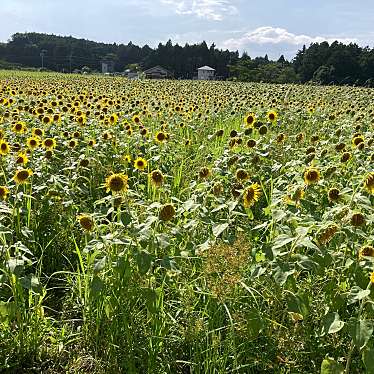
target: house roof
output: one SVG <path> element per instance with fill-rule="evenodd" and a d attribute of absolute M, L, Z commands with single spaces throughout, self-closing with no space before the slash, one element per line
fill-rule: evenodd
<path fill-rule="evenodd" d="M 204 66 L 199 68 L 198 69 L 198 70 L 202 70 L 215 71 L 215 69 L 208 66 Z"/>
<path fill-rule="evenodd" d="M 156 66 L 155 66 L 151 68 L 144 71 L 145 74 L 149 74 L 155 72 L 160 71 L 166 74 L 172 75 L 172 73 L 166 69 L 158 65 Z"/>

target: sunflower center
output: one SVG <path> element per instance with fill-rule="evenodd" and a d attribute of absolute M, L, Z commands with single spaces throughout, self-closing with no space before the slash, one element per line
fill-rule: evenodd
<path fill-rule="evenodd" d="M 22 181 L 26 180 L 29 176 L 29 172 L 26 170 L 22 170 L 18 172 L 17 176 L 20 181 Z"/>
<path fill-rule="evenodd" d="M 246 192 L 245 198 L 247 199 L 245 200 L 251 201 L 253 200 L 255 193 L 253 188 L 249 188 Z"/>
<path fill-rule="evenodd" d="M 161 132 L 157 134 L 157 138 L 159 141 L 163 141 L 165 138 L 165 137 L 164 133 Z"/>
<path fill-rule="evenodd" d="M 156 182 L 161 182 L 162 180 L 162 175 L 161 173 L 156 171 L 157 172 L 153 172 L 152 175 L 152 179 Z"/>
<path fill-rule="evenodd" d="M 87 216 L 82 216 L 79 221 L 81 226 L 86 230 L 89 231 L 91 230 L 93 226 L 93 222 L 91 218 Z"/>
<path fill-rule="evenodd" d="M 116 192 L 121 191 L 124 187 L 124 182 L 122 178 L 120 177 L 114 177 L 110 180 L 109 185 L 109 186 L 111 190 Z"/>

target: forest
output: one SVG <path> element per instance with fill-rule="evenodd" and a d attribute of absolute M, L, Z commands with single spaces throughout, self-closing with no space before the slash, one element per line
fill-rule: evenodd
<path fill-rule="evenodd" d="M 297 83 L 314 82 L 322 84 L 354 85 L 374 87 L 374 50 L 367 46 L 362 47 L 354 43 L 344 44 L 337 41 L 330 44 L 328 42 L 314 43 L 299 50 L 294 58 L 289 61 L 282 55 L 278 60 L 271 61 L 266 54 L 264 57 L 251 57 L 244 51 L 240 56 L 239 51 L 233 51 L 218 49 L 214 43 L 208 47 L 206 42 L 185 45 L 173 44 L 171 40 L 154 48 L 147 45 L 140 47 L 130 42 L 126 44 L 109 44 L 80 39 L 69 36 L 60 36 L 38 33 L 17 33 L 11 36 L 7 43 L 0 43 L 0 69 L 15 69 L 30 68 L 64 72 L 72 72 L 84 68 L 88 71 L 101 71 L 101 61 L 113 61 L 115 71 L 122 73 L 126 68 L 144 70 L 156 65 L 160 65 L 172 72 L 176 79 L 192 79 L 198 67 L 208 65 L 216 68 L 216 76 L 222 79 L 255 82 L 278 83 Z"/>

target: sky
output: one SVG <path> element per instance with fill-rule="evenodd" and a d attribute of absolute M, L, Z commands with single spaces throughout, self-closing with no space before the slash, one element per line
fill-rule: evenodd
<path fill-rule="evenodd" d="M 147 44 L 153 47 L 170 39 L 176 44 L 195 43 L 205 40 L 209 45 L 214 42 L 218 48 L 245 51 L 252 57 L 268 55 L 271 59 L 277 59 L 282 53 L 290 60 L 302 46 L 315 42 L 338 40 L 345 43 L 354 42 L 362 46 L 374 47 L 374 0 L 193 0 L 3 0 L 0 9 L 0 41 L 5 42 L 16 32 L 40 32 L 72 36 L 102 42 L 126 44 L 130 41 L 141 46 Z"/>

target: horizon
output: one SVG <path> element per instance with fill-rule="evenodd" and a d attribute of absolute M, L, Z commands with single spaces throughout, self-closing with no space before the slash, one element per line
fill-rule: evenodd
<path fill-rule="evenodd" d="M 362 46 L 373 47 L 374 34 L 371 25 L 374 14 L 374 4 L 367 0 L 360 1 L 360 7 L 346 0 L 333 0 L 326 4 L 321 0 L 306 4 L 296 4 L 291 0 L 287 0 L 280 4 L 274 1 L 263 2 L 256 0 L 249 4 L 243 0 L 129 0 L 123 3 L 117 0 L 109 0 L 106 5 L 94 0 L 89 3 L 85 1 L 77 3 L 71 0 L 57 1 L 35 0 L 31 3 L 25 0 L 15 0 L 2 6 L 0 13 L 3 25 L 0 31 L 0 41 L 5 42 L 15 33 L 34 32 L 66 36 L 73 35 L 77 38 L 106 43 L 126 44 L 130 41 L 137 45 L 148 45 L 154 49 L 158 43 L 166 43 L 170 38 L 173 43 L 181 45 L 199 43 L 205 40 L 208 45 L 215 43 L 217 48 L 232 51 L 247 52 L 249 56 L 263 56 L 267 53 L 270 59 L 277 59 L 282 54 L 288 59 L 292 58 L 303 45 L 307 46 L 314 42 L 326 41 L 330 43 L 335 40 L 348 44 L 352 42 Z M 60 14 L 56 19 L 55 14 Z"/>

